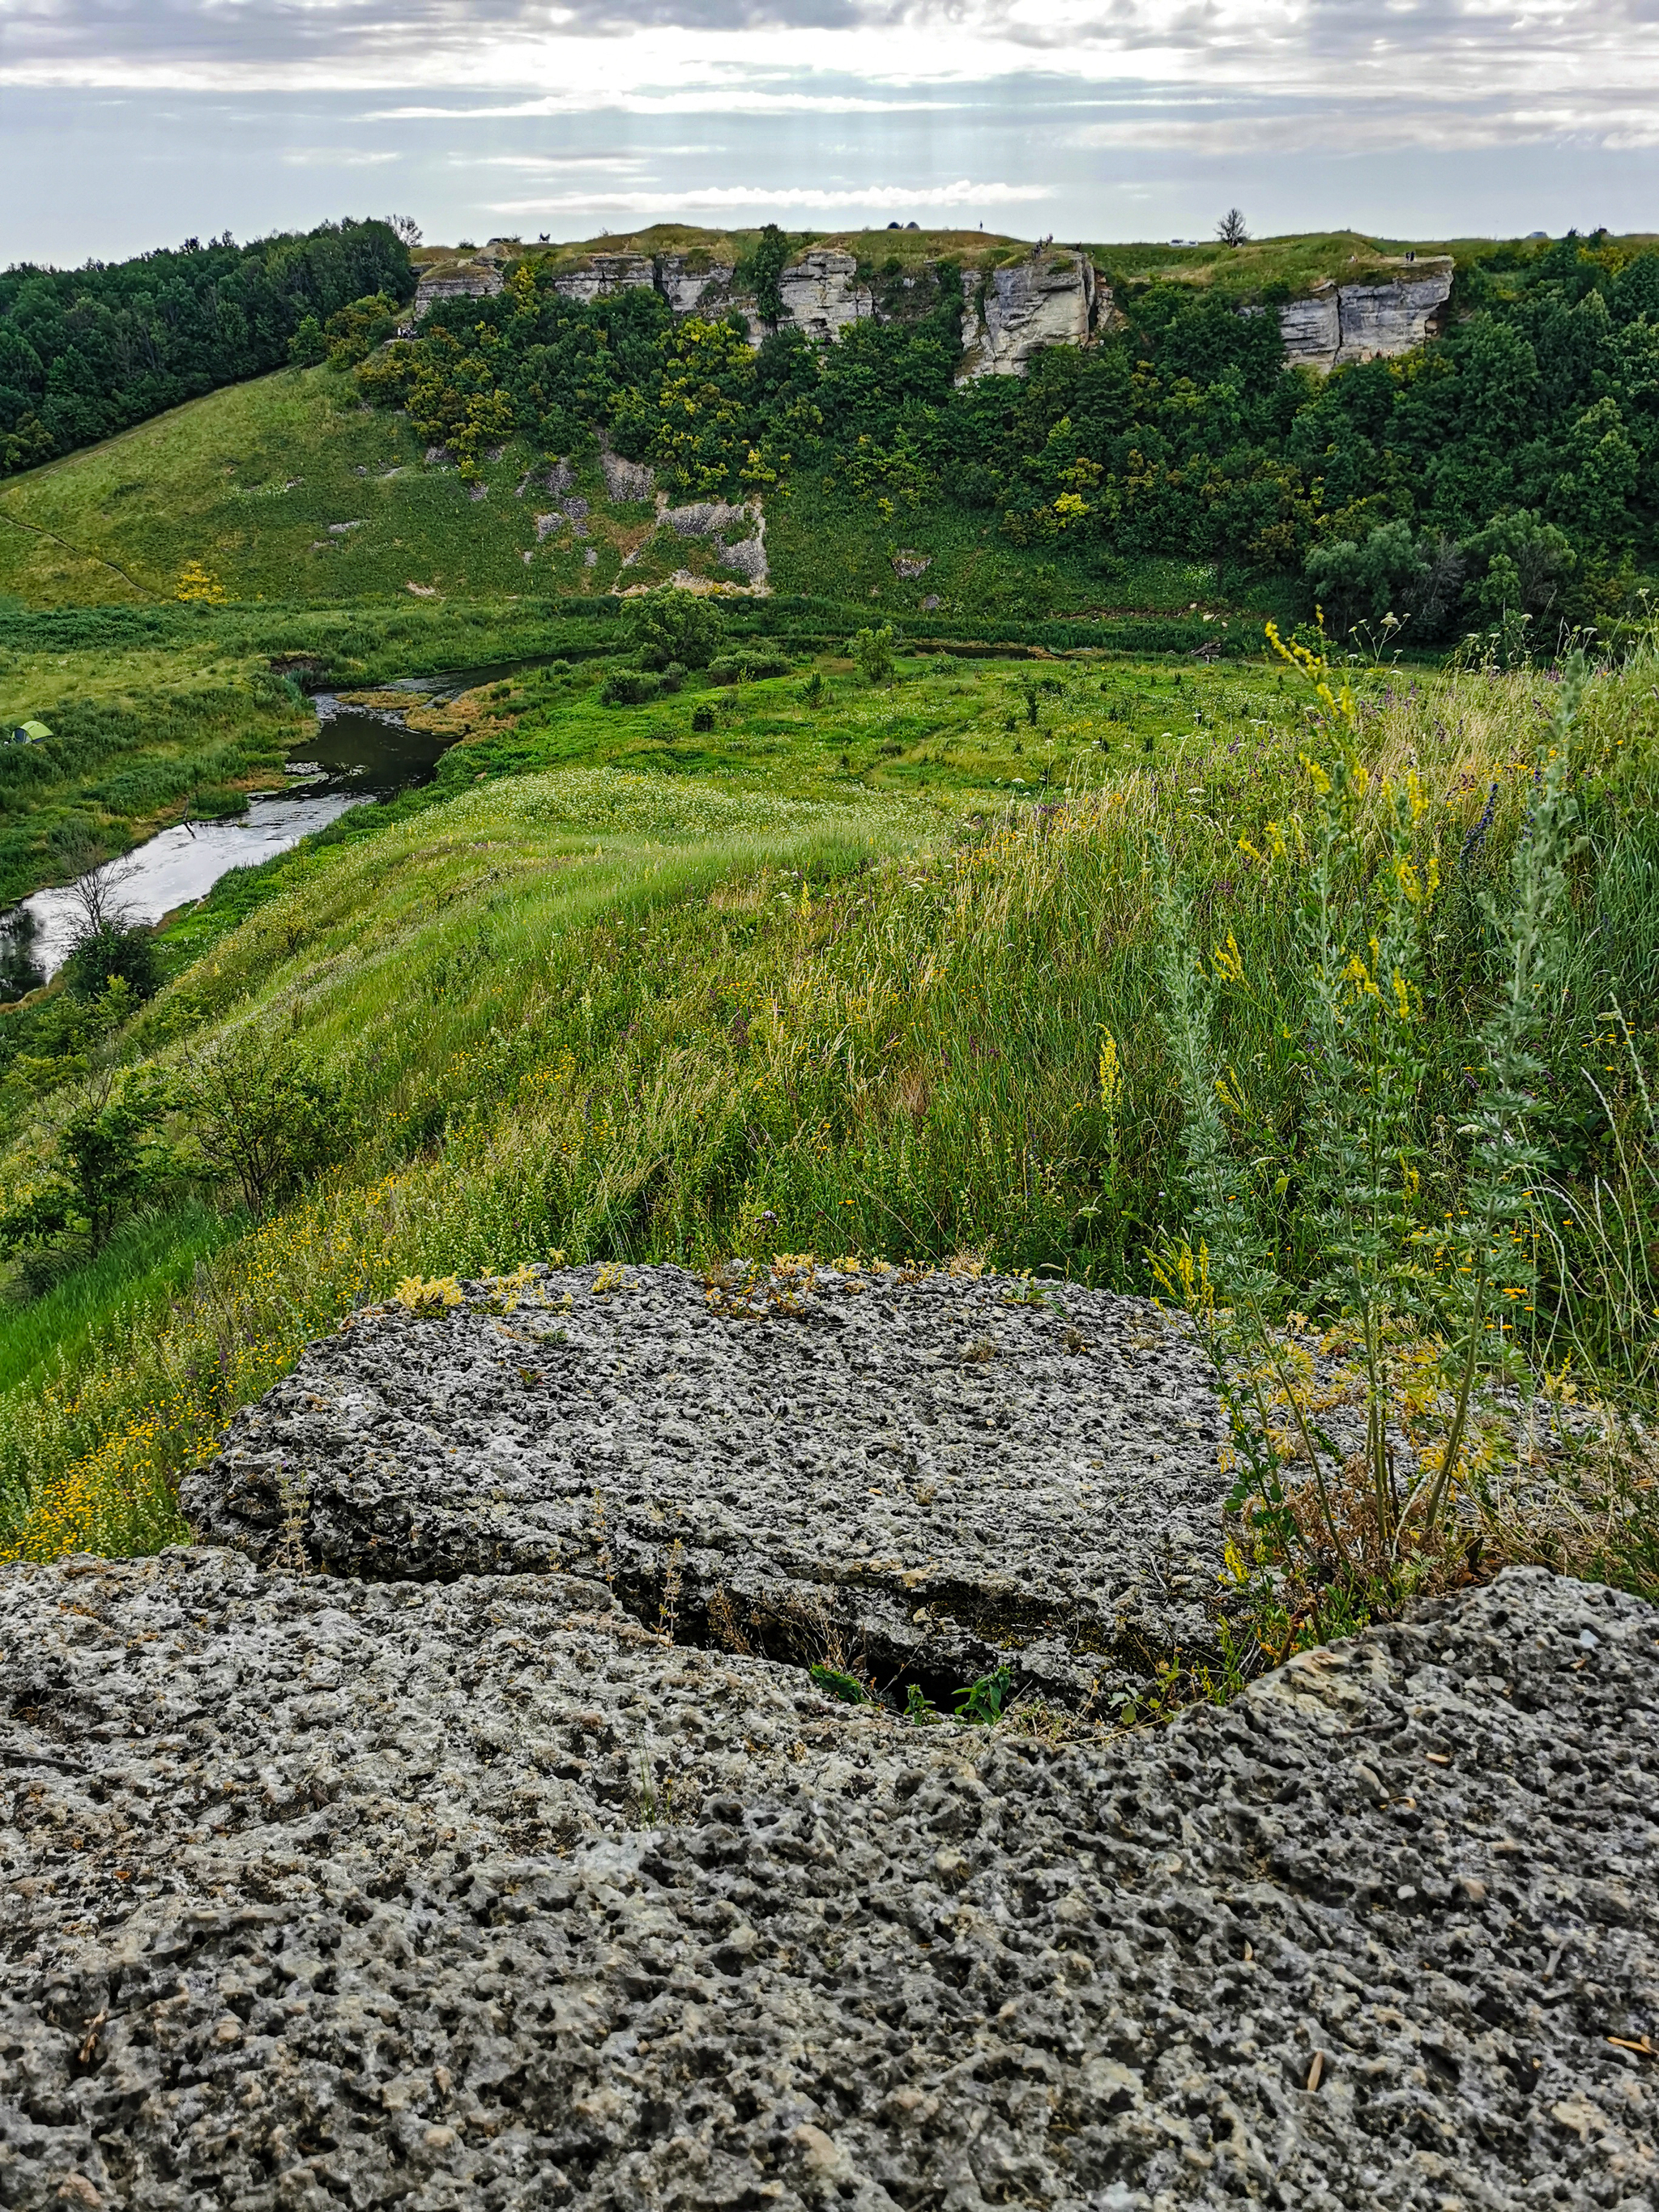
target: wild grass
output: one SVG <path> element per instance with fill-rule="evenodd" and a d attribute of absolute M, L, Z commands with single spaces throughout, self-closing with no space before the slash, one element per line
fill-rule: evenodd
<path fill-rule="evenodd" d="M 1340 1328 L 1352 1299 L 1334 1268 L 1317 1032 L 1289 856 L 1316 830 L 1316 781 L 1297 757 L 1336 750 L 1330 718 L 1243 717 L 1248 737 L 1200 725 L 1147 769 L 1069 743 L 1046 796 L 847 793 L 842 801 L 615 768 L 563 769 L 485 783 L 307 865 L 144 1011 L 118 1048 L 161 1069 L 234 1031 L 294 1042 L 347 1097 L 352 1135 L 342 1164 L 307 1194 L 205 1261 L 172 1311 L 124 1322 L 0 1407 L 0 1464 L 15 1551 L 86 1541 L 140 1547 L 175 1533 L 171 1486 L 312 1336 L 400 1280 L 505 1268 L 559 1248 L 574 1258 L 703 1261 L 810 1249 L 936 1262 L 969 1250 L 998 1265 L 1147 1291 L 1151 1257 L 1191 1232 L 1201 1200 L 1164 1004 L 1170 964 L 1159 886 L 1179 872 L 1194 953 L 1226 988 L 1212 1008 L 1218 1162 L 1249 1180 L 1270 1317 L 1312 1310 Z M 1638 677 L 1591 682 L 1575 720 L 1571 792 L 1578 814 L 1529 1122 L 1551 1160 L 1547 1229 L 1528 1249 L 1538 1289 L 1512 1333 L 1528 1359 L 1559 1374 L 1564 1332 L 1583 1345 L 1580 1394 L 1639 1407 L 1653 1380 L 1645 1349 L 1613 1375 L 1594 1346 L 1652 1334 L 1639 1309 L 1654 1234 L 1651 1096 L 1659 907 L 1642 896 L 1656 861 L 1654 703 Z M 1379 680 L 1359 707 L 1352 750 L 1367 768 L 1332 865 L 1329 959 L 1394 990 L 1370 944 L 1378 900 L 1401 891 L 1387 777 L 1415 779 L 1417 1065 L 1388 1106 L 1409 1149 L 1425 1219 L 1459 1208 L 1482 1171 L 1472 1149 L 1481 1048 L 1502 986 L 1501 895 L 1528 834 L 1559 695 L 1548 678 Z M 1583 1494 L 1583 1524 L 1609 1529 L 1604 1570 L 1636 1581 L 1652 1528 L 1652 1489 L 1632 1488 L 1622 1520 L 1602 1487 Z M 52 1101 L 7 1169 L 15 1178 L 51 1140 Z M 895 708 L 872 696 L 846 715 L 842 737 Z"/>

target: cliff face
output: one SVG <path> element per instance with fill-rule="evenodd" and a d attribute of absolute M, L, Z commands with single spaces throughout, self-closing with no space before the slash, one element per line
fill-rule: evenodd
<path fill-rule="evenodd" d="M 958 381 L 1025 374 L 1036 352 L 1046 347 L 1088 345 L 1112 317 L 1113 295 L 1086 253 L 1044 243 L 1018 261 L 962 276 L 963 362 Z M 1399 275 L 1346 284 L 1327 283 L 1277 309 L 1287 363 L 1327 373 L 1340 364 L 1409 352 L 1432 333 L 1451 295 L 1454 265 L 1449 256 L 1401 266 Z M 754 295 L 736 287 L 736 264 L 700 252 L 652 253 L 621 247 L 589 252 L 582 264 L 553 276 L 553 289 L 565 298 L 586 303 L 632 289 L 655 289 L 676 314 L 744 315 L 757 344 L 765 328 Z M 832 342 L 855 321 L 902 313 L 896 293 L 886 296 L 861 278 L 855 255 L 836 246 L 817 245 L 781 273 L 781 328 L 795 328 L 817 342 Z M 450 263 L 422 277 L 415 317 L 436 301 L 458 295 L 488 295 L 501 289 L 501 263 L 518 248 L 495 241 L 471 261 Z"/>
<path fill-rule="evenodd" d="M 458 297 L 480 297 L 498 295 L 504 287 L 501 269 L 492 262 L 482 259 L 472 262 L 445 264 L 420 276 L 411 315 L 416 321 L 436 302 Z"/>
<path fill-rule="evenodd" d="M 1086 254 L 1039 246 L 1026 261 L 990 271 L 981 282 L 973 274 L 964 274 L 963 366 L 958 382 L 967 382 L 987 374 L 1024 374 L 1036 350 L 1051 345 L 1085 345 L 1094 334 L 1101 313 L 1111 306 L 1111 293 L 1100 282 Z"/>
<path fill-rule="evenodd" d="M 969 351 L 962 380 L 988 374 L 1023 374 L 1040 346 L 1087 343 L 1111 298 L 1085 254 L 1042 247 L 1018 264 L 963 276 L 963 338 Z M 635 252 L 593 252 L 584 266 L 555 276 L 552 289 L 563 298 L 588 302 L 633 287 L 655 287 L 676 314 L 744 314 L 757 343 L 764 328 L 754 295 L 735 289 L 733 264 L 677 252 L 653 256 Z M 874 289 L 860 278 L 854 255 L 832 246 L 814 246 L 782 271 L 779 283 L 783 307 L 778 327 L 798 329 L 817 342 L 834 341 L 856 320 L 887 318 Z"/>
<path fill-rule="evenodd" d="M 1322 374 L 1343 363 L 1403 355 L 1425 343 L 1451 295 L 1454 265 L 1448 257 L 1413 264 L 1412 273 L 1381 282 L 1322 287 L 1309 297 L 1287 303 L 1278 310 L 1288 365 L 1310 367 Z"/>

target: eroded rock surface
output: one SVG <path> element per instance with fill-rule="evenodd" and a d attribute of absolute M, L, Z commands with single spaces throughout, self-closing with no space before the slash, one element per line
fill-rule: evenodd
<path fill-rule="evenodd" d="M 869 288 L 858 283 L 856 257 L 833 248 L 817 247 L 808 250 L 800 261 L 781 272 L 779 289 L 784 308 L 783 320 L 818 341 L 836 339 L 848 323 L 870 317 L 874 312 L 874 297 Z"/>
<path fill-rule="evenodd" d="M 1016 2203 L 1057 2212 L 1179 2212 L 1249 2203 L 1328 2212 L 1653 2203 L 1659 1924 L 1650 1872 L 1659 1840 L 1659 1615 L 1633 1599 L 1526 1571 L 1289 1665 L 1227 1708 L 1190 1711 L 1167 1730 L 1045 1746 L 1003 1730 L 926 1728 L 819 1699 L 799 1671 L 660 1644 L 611 1610 L 605 1591 L 553 1577 L 473 1578 L 428 1587 L 264 1573 L 233 1552 L 1 1569 L 0 2202 L 15 2209 L 517 2211 L 563 2204 L 703 2212 L 762 2206 L 949 2212 Z"/>
<path fill-rule="evenodd" d="M 1029 1287 L 1002 1279 L 789 1270 L 708 1295 L 701 1279 L 671 1267 L 540 1273 L 516 1311 L 489 1314 L 488 1285 L 441 1318 L 380 1309 L 310 1347 L 293 1375 L 236 1419 L 222 1456 L 184 1486 L 183 1508 L 205 1540 L 237 1545 L 265 1565 L 286 1559 L 379 1580 L 556 1569 L 612 1580 L 635 1612 L 653 1624 L 665 1605 L 698 1638 L 855 1668 L 884 1686 L 917 1682 L 939 1698 L 1001 1664 L 1051 1700 L 1078 1708 L 1145 1678 L 1163 1656 L 1212 1650 L 1222 1547 L 1221 1411 L 1198 1351 L 1149 1304 L 1063 1285 L 1031 1304 Z"/>
<path fill-rule="evenodd" d="M 1024 374 L 1035 353 L 1045 346 L 1087 344 L 1112 298 L 1109 289 L 1101 284 L 1086 254 L 1044 246 L 1021 262 L 988 272 L 982 280 L 964 273 L 963 360 L 959 383 L 989 374 Z"/>
<path fill-rule="evenodd" d="M 1322 287 L 1309 296 L 1284 304 L 1277 310 L 1288 364 L 1327 372 L 1341 363 L 1404 355 L 1424 343 L 1450 298 L 1455 270 L 1451 258 L 1437 257 L 1417 264 L 1413 272 L 1376 283 Z"/>

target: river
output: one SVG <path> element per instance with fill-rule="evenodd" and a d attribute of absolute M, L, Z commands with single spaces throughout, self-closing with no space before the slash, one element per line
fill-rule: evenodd
<path fill-rule="evenodd" d="M 343 706 L 332 694 L 316 694 L 317 732 L 302 757 L 288 763 L 289 787 L 281 792 L 252 794 L 246 812 L 234 817 L 175 824 L 137 847 L 104 872 L 112 906 L 130 923 L 152 923 L 203 896 L 228 871 L 260 865 L 356 805 L 388 799 L 429 781 L 451 738 L 410 729 L 398 713 Z M 0 998 L 15 998 L 44 983 L 64 964 L 86 915 L 85 902 L 74 884 L 41 890 L 0 917 Z M 483 678 L 470 670 L 443 678 L 405 681 L 412 697 L 453 696 Z"/>

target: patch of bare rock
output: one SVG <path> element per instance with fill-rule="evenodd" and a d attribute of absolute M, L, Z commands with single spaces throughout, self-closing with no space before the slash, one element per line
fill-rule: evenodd
<path fill-rule="evenodd" d="M 466 1302 L 436 1316 L 374 1309 L 309 1349 L 292 1375 L 235 1421 L 222 1455 L 185 1485 L 181 1503 L 203 1540 L 242 1548 L 263 1565 L 299 1563 L 340 1576 L 395 1581 L 556 1570 L 607 1583 L 647 1626 L 672 1616 L 682 1638 L 852 1670 L 903 1698 L 912 1682 L 947 1708 L 953 1690 L 1005 1665 L 1026 1696 L 1094 1711 L 1171 1656 L 1212 1650 L 1222 1548 L 1222 1416 L 1208 1370 L 1192 1342 L 1148 1303 L 1080 1288 L 936 1273 L 916 1279 L 800 1263 L 715 1285 L 674 1267 L 539 1271 L 514 1292 L 472 1283 Z"/>
<path fill-rule="evenodd" d="M 1527 1571 L 1290 1664 L 1227 1708 L 1193 1710 L 1165 1730 L 1044 1743 L 829 1703 L 799 1668 L 668 1644 L 627 1617 L 602 1584 L 550 1573 L 416 1583 L 263 1571 L 240 1553 L 204 1547 L 144 1561 L 78 1560 L 1 1570 L 0 2205 L 274 2212 L 792 2208 L 954 2212 L 1017 2203 L 1058 2212 L 1174 2212 L 1252 2204 L 1322 2212 L 1597 2205 L 1632 2212 L 1654 2203 L 1659 1923 L 1650 1873 L 1659 1838 L 1659 1616 L 1635 1600 Z"/>

